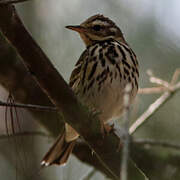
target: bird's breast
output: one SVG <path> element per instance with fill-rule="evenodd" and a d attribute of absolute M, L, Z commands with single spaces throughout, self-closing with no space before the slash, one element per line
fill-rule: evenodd
<path fill-rule="evenodd" d="M 106 121 L 114 116 L 120 116 L 123 110 L 123 100 L 124 90 L 125 86 L 129 83 L 132 85 L 131 100 L 135 97 L 138 87 L 138 69 L 137 71 L 138 66 L 136 58 L 134 54 L 131 49 L 127 45 L 119 43 L 115 41 L 106 41 L 104 42 L 100 42 L 88 47 L 86 55 L 83 59 L 81 66 L 78 84 L 75 89 L 75 90 L 82 101 L 89 106 L 96 109 L 101 112 L 100 118 Z"/>

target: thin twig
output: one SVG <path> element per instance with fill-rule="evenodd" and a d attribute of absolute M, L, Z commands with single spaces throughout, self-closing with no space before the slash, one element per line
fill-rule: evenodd
<path fill-rule="evenodd" d="M 13 107 L 23 108 L 36 110 L 51 111 L 57 111 L 57 108 L 56 107 L 48 106 L 35 105 L 29 104 L 25 104 L 15 103 L 11 103 L 0 101 L 0 106 Z"/>
<path fill-rule="evenodd" d="M 145 171 L 141 171 L 143 170 L 136 165 L 138 164 L 135 164 L 130 158 L 130 162 L 131 160 L 134 165 L 138 170 L 144 178 L 144 180 L 149 180 L 149 177 L 143 172 Z"/>
<path fill-rule="evenodd" d="M 4 4 L 5 5 L 19 3 L 28 1 L 30 0 L 0 0 L 0 5 Z"/>
<path fill-rule="evenodd" d="M 177 81 L 180 74 L 180 68 L 176 69 L 176 71 L 174 73 L 170 83 L 172 85 L 174 85 Z"/>
<path fill-rule="evenodd" d="M 130 141 L 129 137 L 129 133 L 128 128 L 129 130 L 130 113 L 129 109 L 130 103 L 130 92 L 132 88 L 130 84 L 127 84 L 125 89 L 124 100 L 124 130 L 125 133 L 124 138 L 124 142 L 122 154 L 121 171 L 120 171 L 121 173 L 120 174 L 121 180 L 127 180 L 128 178 L 128 164 L 129 148 L 129 141 Z"/>
<path fill-rule="evenodd" d="M 161 93 L 167 91 L 167 88 L 163 87 L 152 87 L 150 88 L 141 88 L 138 90 L 138 94 L 154 94 Z"/>
<path fill-rule="evenodd" d="M 147 122 L 147 121 L 161 106 L 166 102 L 179 90 L 180 90 L 180 82 L 177 83 L 177 84 L 171 87 L 171 91 L 168 91 L 162 94 L 155 102 L 151 104 L 147 110 L 136 120 L 130 128 L 129 131 L 130 134 L 132 134 L 146 122 Z"/>
<path fill-rule="evenodd" d="M 97 171 L 97 170 L 93 168 L 94 169 L 92 169 L 86 174 L 88 175 L 84 175 L 86 176 L 81 179 L 83 180 L 90 180 L 94 175 Z"/>
<path fill-rule="evenodd" d="M 152 70 L 149 69 L 148 71 L 147 69 L 147 73 L 149 77 L 149 81 L 152 83 L 154 83 L 163 87 L 164 87 L 168 89 L 170 89 L 171 86 L 168 82 L 157 77 L 153 74 Z"/>
<path fill-rule="evenodd" d="M 160 141 L 149 139 L 135 139 L 133 142 L 137 144 L 144 145 L 159 146 L 167 148 L 172 148 L 178 150 L 180 150 L 180 144 L 177 144 L 165 141 Z"/>
<path fill-rule="evenodd" d="M 158 87 L 145 88 L 141 88 L 138 90 L 138 94 L 149 94 L 160 93 L 165 92 L 169 90 L 171 91 L 171 87 L 176 83 L 180 74 L 180 68 L 176 69 L 173 75 L 170 83 L 166 81 L 154 76 L 152 71 L 150 70 L 147 71 L 147 74 L 150 76 L 149 79 L 151 83 L 154 83 L 161 86 Z"/>
<path fill-rule="evenodd" d="M 0 136 L 0 140 L 4 140 L 5 139 L 17 137 L 22 136 L 39 136 L 46 137 L 50 138 L 51 136 L 43 132 L 35 131 L 30 131 L 28 132 L 24 131 L 26 132 L 21 132 L 13 134 L 8 134 L 10 135 L 5 134 L 1 134 Z"/>
<path fill-rule="evenodd" d="M 170 88 L 170 84 L 168 82 L 156 77 L 150 77 L 150 82 L 153 83 L 163 86 L 163 87 Z"/>

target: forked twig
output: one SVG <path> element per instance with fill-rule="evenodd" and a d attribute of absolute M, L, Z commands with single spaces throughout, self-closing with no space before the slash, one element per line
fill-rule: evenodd
<path fill-rule="evenodd" d="M 150 77 L 150 81 L 151 83 L 155 83 L 155 84 L 159 85 L 168 89 L 170 89 L 171 86 L 170 85 L 168 82 L 156 77 Z"/>
<path fill-rule="evenodd" d="M 162 105 L 166 102 L 179 90 L 180 90 L 180 82 L 179 82 L 174 85 L 174 82 L 176 82 L 180 73 L 179 69 L 177 70 L 176 70 L 171 81 L 171 83 L 165 83 L 165 81 L 163 80 L 160 81 L 160 79 L 155 77 L 154 78 L 153 80 L 156 80 L 153 82 L 157 82 L 159 84 L 164 85 L 164 88 L 166 88 L 166 92 L 165 92 L 153 103 L 152 103 L 146 111 L 132 124 L 129 130 L 129 133 L 132 134 L 146 122 Z M 167 86 L 168 84 L 168 88 Z"/>
<path fill-rule="evenodd" d="M 171 90 L 171 86 L 175 85 L 175 84 L 177 81 L 180 74 L 180 68 L 176 69 L 173 75 L 170 83 L 169 83 L 166 81 L 154 76 L 152 71 L 150 70 L 147 71 L 147 73 L 149 76 L 149 81 L 152 83 L 154 83 L 160 86 L 157 87 L 143 88 L 141 88 L 138 90 L 138 94 L 153 94 L 166 92 L 167 90 Z"/>

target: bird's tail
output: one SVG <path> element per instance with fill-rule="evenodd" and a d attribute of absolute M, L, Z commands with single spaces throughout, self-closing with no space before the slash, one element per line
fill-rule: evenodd
<path fill-rule="evenodd" d="M 66 142 L 65 137 L 65 129 L 63 132 L 57 139 L 53 145 L 50 149 L 46 154 L 43 159 L 41 163 L 42 166 L 48 166 L 53 164 L 60 165 L 64 165 L 67 161 L 73 149 L 76 142 L 76 140 L 70 141 L 71 142 Z"/>

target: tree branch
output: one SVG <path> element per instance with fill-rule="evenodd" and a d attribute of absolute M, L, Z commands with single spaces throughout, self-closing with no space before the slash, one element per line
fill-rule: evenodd
<path fill-rule="evenodd" d="M 3 86 L 13 93 L 18 101 L 25 103 L 32 104 L 36 103 L 37 99 L 41 104 L 51 106 L 51 103 L 41 90 L 31 78 L 30 73 L 27 73 L 21 63 L 20 64 L 16 55 L 18 52 L 22 58 L 26 58 L 26 56 L 29 56 L 29 60 L 34 58 L 37 63 L 40 63 L 34 71 L 30 67 L 31 71 L 29 71 L 37 77 L 36 71 L 41 71 L 41 67 L 42 59 L 44 59 L 44 56 L 41 50 L 37 45 L 27 33 L 22 24 L 19 20 L 13 7 L 14 6 L 10 6 L 0 5 L 0 18 L 0 28 L 3 33 L 12 45 L 15 47 L 16 51 L 9 53 L 10 49 L 9 47 L 5 47 L 5 49 L 8 49 L 6 54 L 3 55 L 5 60 L 1 60 L 0 73 L 0 81 Z M 150 177 L 152 173 L 157 175 L 155 176 L 162 179 L 164 173 L 164 169 L 170 164 L 172 165 L 176 164 L 176 168 L 180 167 L 180 159 L 176 156 L 172 156 L 169 158 L 162 157 L 161 154 L 156 154 L 141 146 L 135 144 L 137 143 L 131 143 L 130 150 L 134 149 L 129 153 L 132 158 L 145 173 Z M 82 131 L 86 131 L 86 127 L 90 127 L 90 130 L 87 131 L 90 132 L 92 127 L 96 128 L 92 131 L 96 134 L 90 134 L 89 133 L 90 137 L 86 137 L 86 141 L 90 142 L 93 141 L 95 143 L 93 147 L 99 148 L 98 154 L 105 158 L 105 162 L 109 162 L 108 165 L 113 169 L 116 174 L 119 174 L 120 160 L 120 153 L 116 153 L 117 144 L 119 144 L 119 139 L 111 134 L 102 141 L 101 136 L 99 133 L 99 125 L 85 126 L 82 118 L 82 125 L 82 126 L 79 132 Z M 92 150 L 84 144 L 78 143 L 73 152 L 80 160 L 93 166 L 97 169 L 103 172 L 110 177 L 114 176 L 105 168 L 104 168 L 95 155 L 92 155 Z M 61 124 L 57 126 L 59 121 L 57 113 L 46 112 L 40 113 L 36 111 L 33 111 L 38 120 L 40 119 L 41 123 L 47 128 L 50 133 L 56 136 L 58 131 L 60 131 Z M 134 169 L 129 169 L 130 180 L 138 175 Z M 57 87 L 55 88 L 59 92 L 55 92 L 59 94 L 65 89 L 61 89 L 60 85 L 56 82 Z M 75 118 L 77 124 L 81 124 L 81 122 L 72 113 L 69 115 Z M 46 71 L 48 72 L 42 73 L 41 78 L 44 74 L 44 78 L 50 74 L 50 71 Z M 67 101 L 65 105 L 68 106 L 70 101 Z M 162 172 L 158 171 L 156 167 L 159 167 L 159 170 L 162 169 Z M 0 40 L 0 49 L 2 48 L 1 39 Z M 1 56 L 4 51 L 0 51 Z M 74 104 L 70 107 L 74 109 Z M 53 78 L 53 82 L 57 81 Z M 89 119 L 94 118 L 88 116 Z M 78 108 L 75 108 L 74 112 Z M 78 125 L 75 127 L 78 129 Z M 143 178 L 137 178 L 138 180 Z M 2 37 L 0 33 L 0 38 Z M 51 85 L 54 87 L 54 84 Z"/>
<path fill-rule="evenodd" d="M 30 0 L 0 0 L 0 5 L 5 5 L 19 3 L 28 1 Z"/>
<path fill-rule="evenodd" d="M 4 35 L 14 47 L 16 51 L 17 51 L 28 70 L 33 76 L 33 77 L 38 84 L 51 101 L 63 115 L 67 123 L 68 123 L 81 135 L 96 154 L 98 158 L 102 163 L 108 174 L 115 179 L 119 179 L 120 169 L 120 162 L 121 152 L 117 152 L 117 147 L 119 143 L 119 139 L 115 135 L 111 135 L 107 136 L 103 139 L 101 134 L 100 127 L 100 123 L 97 117 L 88 112 L 87 108 L 81 105 L 78 101 L 69 87 L 61 76 L 53 66 L 47 57 L 42 51 L 32 38 L 24 27 L 15 10 L 14 6 L 10 5 L 6 6 L 0 6 L 0 16 L 4 18 L 0 18 L 0 29 Z M 54 88 L 54 82 L 56 82 L 56 88 Z"/>
<path fill-rule="evenodd" d="M 57 108 L 50 106 L 44 106 L 38 105 L 28 104 L 14 103 L 9 103 L 1 101 L 0 102 L 0 106 L 11 107 L 23 108 L 28 109 L 40 111 L 52 111 L 56 112 L 57 110 Z"/>
<path fill-rule="evenodd" d="M 149 106 L 149 107 L 131 126 L 129 130 L 129 133 L 132 134 L 146 122 L 147 122 L 148 119 L 166 102 L 179 90 L 180 90 L 180 83 L 179 81 L 176 85 L 172 86 L 171 87 L 171 91 L 167 91 L 162 94 L 156 101 Z"/>

